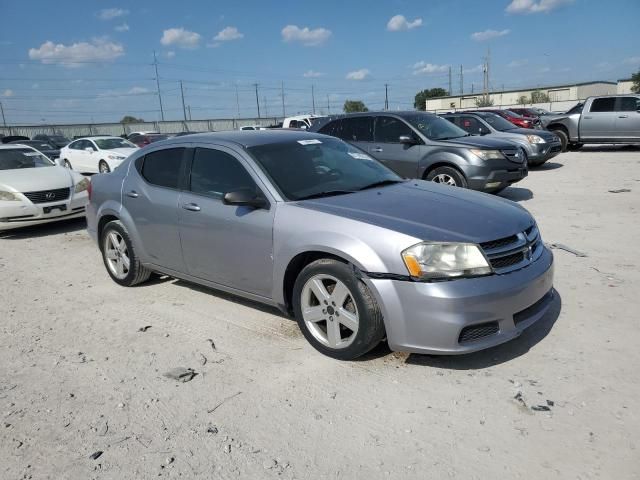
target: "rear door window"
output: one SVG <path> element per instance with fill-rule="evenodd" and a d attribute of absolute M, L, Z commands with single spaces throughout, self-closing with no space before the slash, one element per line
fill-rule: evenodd
<path fill-rule="evenodd" d="M 349 117 L 341 120 L 341 127 L 339 135 L 341 139 L 350 142 L 369 142 L 373 141 L 373 117 L 367 116 L 358 116 L 356 117 Z"/>
<path fill-rule="evenodd" d="M 174 189 L 178 189 L 180 176 L 181 167 L 185 149 L 183 148 L 173 148 L 161 150 L 147 154 L 144 158 L 141 171 L 142 177 L 148 182 L 157 186 Z"/>
<path fill-rule="evenodd" d="M 399 138 L 401 136 L 414 136 L 413 131 L 408 125 L 399 119 L 393 117 L 381 116 L 376 118 L 375 135 L 375 141 L 381 143 L 400 143 Z"/>
<path fill-rule="evenodd" d="M 601 98 L 594 99 L 590 108 L 590 112 L 611 112 L 615 111 L 616 97 L 607 97 Z"/>
<path fill-rule="evenodd" d="M 617 111 L 627 111 L 625 112 L 634 111 L 640 111 L 640 98 L 634 97 L 619 97 L 618 100 Z"/>

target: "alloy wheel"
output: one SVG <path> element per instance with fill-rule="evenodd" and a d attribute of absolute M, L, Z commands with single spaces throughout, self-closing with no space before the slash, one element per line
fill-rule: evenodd
<path fill-rule="evenodd" d="M 130 267 L 130 260 L 126 243 L 122 236 L 117 231 L 111 231 L 106 235 L 104 247 L 104 253 L 107 263 L 108 268 L 117 279 L 122 280 L 128 275 Z"/>
<path fill-rule="evenodd" d="M 442 173 L 437 175 L 432 179 L 433 182 L 438 183 L 444 184 L 452 186 L 457 186 L 455 179 L 451 176 L 447 174 Z"/>
<path fill-rule="evenodd" d="M 357 334 L 359 326 L 359 317 L 357 307 L 351 291 L 344 283 L 332 276 L 324 274 L 312 276 L 305 284 L 301 293 L 301 307 L 303 319 L 308 329 L 317 340 L 329 348 L 340 349 L 348 347 L 354 340 Z"/>

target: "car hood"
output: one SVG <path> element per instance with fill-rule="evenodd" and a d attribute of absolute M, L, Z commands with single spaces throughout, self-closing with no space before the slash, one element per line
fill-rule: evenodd
<path fill-rule="evenodd" d="M 513 145 L 503 140 L 494 138 L 486 138 L 472 135 L 470 136 L 462 137 L 445 141 L 444 143 L 460 147 L 475 147 L 487 149 L 487 148 L 494 149 L 506 149 L 513 148 Z"/>
<path fill-rule="evenodd" d="M 118 148 L 106 150 L 103 151 L 107 153 L 107 154 L 112 153 L 118 154 L 127 157 L 138 150 L 138 148 L 122 147 L 124 148 Z"/>
<path fill-rule="evenodd" d="M 5 170 L 0 170 L 0 190 L 19 192 L 28 192 L 70 187 L 74 184 L 72 173 L 68 169 L 58 166 L 47 167 Z"/>
<path fill-rule="evenodd" d="M 331 214 L 375 225 L 424 240 L 480 243 L 507 237 L 527 229 L 534 221 L 531 215 L 522 207 L 511 201 L 486 194 L 419 180 L 412 180 L 395 185 L 349 194 L 296 202 L 299 207 Z"/>

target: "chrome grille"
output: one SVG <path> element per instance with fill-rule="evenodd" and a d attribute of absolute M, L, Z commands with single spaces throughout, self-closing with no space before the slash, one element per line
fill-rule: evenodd
<path fill-rule="evenodd" d="M 61 188 L 59 189 L 47 190 L 32 192 L 22 192 L 31 202 L 36 204 L 54 202 L 62 201 L 68 199 L 70 195 L 70 188 Z"/>
<path fill-rule="evenodd" d="M 524 155 L 521 149 L 517 148 L 513 148 L 515 149 L 503 149 L 502 152 L 508 160 L 514 163 L 523 163 L 524 159 Z"/>
<path fill-rule="evenodd" d="M 517 234 L 492 241 L 481 243 L 480 245 L 485 255 L 489 261 L 492 267 L 497 274 L 502 274 L 523 268 L 538 259 L 542 253 L 544 247 L 535 223 L 524 231 Z"/>

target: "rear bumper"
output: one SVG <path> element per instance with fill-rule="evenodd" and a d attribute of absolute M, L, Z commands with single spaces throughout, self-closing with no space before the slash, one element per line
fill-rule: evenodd
<path fill-rule="evenodd" d="M 391 350 L 431 354 L 462 354 L 484 349 L 503 343 L 517 337 L 526 329 L 544 316 L 553 300 L 553 255 L 546 247 L 541 257 L 529 266 L 508 274 L 434 283 L 426 283 L 381 279 L 366 279 L 367 284 L 374 293 L 383 311 L 389 346 Z"/>

